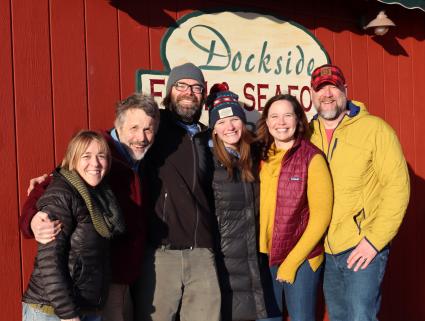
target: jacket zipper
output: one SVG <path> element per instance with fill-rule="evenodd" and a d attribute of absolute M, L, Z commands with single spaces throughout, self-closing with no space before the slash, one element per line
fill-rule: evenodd
<path fill-rule="evenodd" d="M 256 247 L 255 251 L 258 251 L 258 240 L 257 235 L 258 237 L 256 222 L 255 202 L 256 202 L 255 196 L 254 185 L 256 183 L 251 183 L 243 182 L 241 178 L 241 181 L 243 185 L 245 197 L 245 204 L 249 204 L 247 208 L 250 210 L 252 216 L 250 217 L 246 217 L 246 221 L 248 222 L 248 227 L 250 222 L 252 222 L 251 227 L 252 225 L 254 230 L 254 234 L 256 237 Z M 249 256 L 251 256 L 251 253 L 248 253 Z"/>
<path fill-rule="evenodd" d="M 194 196 L 195 194 L 195 190 L 197 174 L 197 161 L 195 145 L 195 141 L 194 141 L 196 134 L 194 136 L 190 138 L 191 140 L 192 149 L 193 163 L 193 173 L 192 192 Z M 194 246 L 192 247 L 196 248 L 197 246 L 197 233 L 199 221 L 199 216 L 198 207 L 196 202 L 194 199 L 194 203 L 196 211 L 196 219 L 194 235 Z"/>
<path fill-rule="evenodd" d="M 164 195 L 163 209 L 162 218 L 163 222 L 167 222 L 165 221 L 166 215 L 166 211 L 165 213 L 167 199 L 168 195 L 168 194 L 166 191 Z"/>
<path fill-rule="evenodd" d="M 321 124 L 319 120 L 316 121 L 318 121 L 319 129 L 320 137 L 321 135 L 322 150 L 323 151 L 325 150 L 324 146 L 324 142 L 323 135 L 321 129 Z"/>
<path fill-rule="evenodd" d="M 329 147 L 330 147 L 330 144 L 329 144 L 327 152 L 326 157 L 329 163 L 330 163 L 331 160 L 334 152 L 337 146 L 338 138 L 332 139 L 331 142 L 334 141 L 334 143 L 331 150 Z M 322 144 L 322 151 L 324 151 L 324 140 L 323 135 L 321 129 L 321 124 L 319 120 L 317 120 L 319 125 L 319 131 L 321 136 Z M 345 114 L 344 116 L 339 122 L 335 128 L 333 134 L 334 135 L 337 129 L 342 122 L 345 117 Z M 329 156 L 329 152 L 331 151 L 331 153 Z"/>
<path fill-rule="evenodd" d="M 335 138 L 335 142 L 334 143 L 331 151 L 330 158 L 328 156 L 329 162 L 330 162 L 332 158 L 334 152 L 337 146 L 338 140 L 338 138 Z"/>

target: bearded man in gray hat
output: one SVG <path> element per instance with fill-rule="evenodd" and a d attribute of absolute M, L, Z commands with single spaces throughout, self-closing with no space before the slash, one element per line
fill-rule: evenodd
<path fill-rule="evenodd" d="M 208 135 L 204 126 L 199 123 L 205 96 L 205 84 L 203 75 L 200 69 L 191 63 L 186 63 L 172 69 L 166 86 L 167 94 L 163 102 L 166 110 L 161 110 L 161 120 L 155 143 L 146 157 L 149 191 L 152 197 L 153 211 L 148 229 L 149 248 L 146 255 L 140 279 L 133 288 L 135 299 L 135 320 L 174 321 L 179 311 L 181 321 L 212 321 L 220 319 L 220 292 L 216 270 L 213 250 L 216 225 L 213 210 L 212 182 L 213 166 L 212 159 L 208 145 Z"/>

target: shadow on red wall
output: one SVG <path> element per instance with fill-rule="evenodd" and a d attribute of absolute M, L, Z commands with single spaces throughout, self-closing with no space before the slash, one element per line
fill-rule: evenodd
<path fill-rule="evenodd" d="M 403 223 L 398 234 L 392 243 L 390 255 L 383 286 L 383 299 L 381 307 L 380 321 L 396 321 L 403 320 L 416 321 L 425 320 L 425 308 L 423 299 L 425 296 L 425 275 L 424 271 L 425 257 L 425 252 L 424 248 L 425 242 L 425 179 L 416 175 L 409 165 L 409 170 L 411 181 L 411 195 L 408 209 Z"/>
<path fill-rule="evenodd" d="M 211 1 L 163 1 L 147 5 L 141 1 L 131 1 L 109 0 L 109 4 L 119 10 L 126 13 L 142 25 L 150 27 L 178 27 L 172 13 L 186 12 L 193 10 L 228 10 L 232 9 L 246 11 L 262 12 L 285 19 L 297 21 L 298 16 L 309 16 L 309 19 L 303 19 L 303 26 L 313 30 L 319 27 L 339 33 L 345 31 L 360 35 L 367 33 L 373 35 L 372 30 L 364 31 L 363 26 L 376 17 L 377 12 L 383 10 L 400 26 L 394 31 L 390 30 L 388 37 L 374 37 L 370 38 L 384 48 L 390 55 L 399 56 L 407 56 L 407 52 L 398 40 L 412 37 L 418 40 L 424 40 L 424 33 L 412 31 L 411 25 L 415 25 L 423 21 L 424 13 L 419 10 L 409 10 L 397 5 L 388 5 L 375 1 L 346 0 L 342 6 L 340 0 L 310 0 L 307 6 L 304 1 L 299 3 L 264 0 L 261 4 L 253 0 L 244 1 L 243 5 L 239 5 L 234 1 L 228 1 L 228 4 Z M 409 28 L 402 27 L 409 24 Z M 422 24 L 417 26 L 422 29 Z"/>

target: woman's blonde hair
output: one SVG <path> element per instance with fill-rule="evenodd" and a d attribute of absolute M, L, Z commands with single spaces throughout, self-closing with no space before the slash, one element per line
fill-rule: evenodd
<path fill-rule="evenodd" d="M 60 166 L 70 171 L 75 169 L 81 157 L 85 152 L 92 141 L 98 142 L 100 146 L 100 151 L 105 154 L 107 162 L 106 172 L 108 172 L 110 168 L 111 164 L 111 155 L 109 147 L 105 139 L 101 133 L 95 131 L 85 130 L 81 130 L 73 137 L 69 143 L 64 157 Z"/>

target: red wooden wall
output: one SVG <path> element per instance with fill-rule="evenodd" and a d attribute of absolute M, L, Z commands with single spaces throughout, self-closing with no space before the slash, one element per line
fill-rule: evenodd
<path fill-rule="evenodd" d="M 139 68 L 158 70 L 164 69 L 158 52 L 162 35 L 175 20 L 189 12 L 199 9 L 231 6 L 248 10 L 265 10 L 302 24 L 310 30 L 326 48 L 333 62 L 341 66 L 347 77 L 350 97 L 365 102 L 371 112 L 385 118 L 397 131 L 410 167 L 412 195 L 408 213 L 399 234 L 394 242 L 385 279 L 381 320 L 425 320 L 425 273 L 421 273 L 425 264 L 424 248 L 425 240 L 425 147 L 422 137 L 425 133 L 425 13 L 396 6 L 385 6 L 386 12 L 398 26 L 383 38 L 373 38 L 359 28 L 361 15 L 371 19 L 383 5 L 370 1 L 310 0 L 286 1 L 241 1 L 159 0 L 147 2 L 137 1 L 77 0 L 73 1 L 37 0 L 0 0 L 0 143 L 2 180 L 0 186 L 0 301 L 2 305 L 1 320 L 17 320 L 21 319 L 20 298 L 31 271 L 35 246 L 34 242 L 20 238 L 17 223 L 21 206 L 26 196 L 26 189 L 30 178 L 51 170 L 60 160 L 70 136 L 79 128 L 109 128 L 112 124 L 114 103 L 135 90 L 135 70 Z"/>

